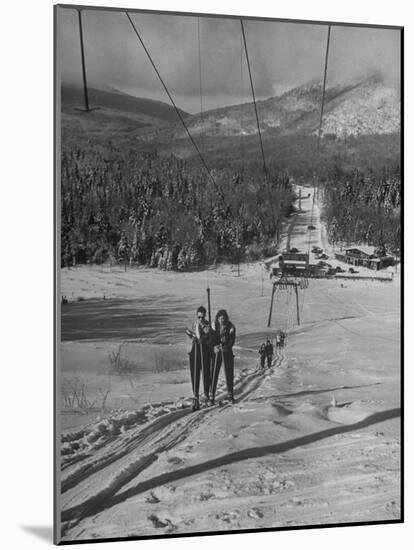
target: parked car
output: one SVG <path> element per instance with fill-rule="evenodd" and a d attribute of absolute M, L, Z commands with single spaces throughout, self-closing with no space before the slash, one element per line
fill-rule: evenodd
<path fill-rule="evenodd" d="M 299 250 L 297 248 L 293 247 L 294 248 L 290 248 L 289 252 L 294 253 L 299 253 Z"/>
<path fill-rule="evenodd" d="M 338 266 L 336 266 L 335 271 L 338 273 L 344 273 L 345 271 L 342 267 Z"/>
<path fill-rule="evenodd" d="M 316 254 L 320 254 L 323 253 L 323 250 L 319 247 L 315 245 L 312 248 L 312 252 Z"/>
<path fill-rule="evenodd" d="M 351 266 L 348 270 L 348 272 L 354 274 L 358 273 L 358 271 L 357 271 L 352 267 Z"/>
<path fill-rule="evenodd" d="M 313 225 L 309 225 L 308 228 L 308 230 L 314 230 L 317 228 Z"/>

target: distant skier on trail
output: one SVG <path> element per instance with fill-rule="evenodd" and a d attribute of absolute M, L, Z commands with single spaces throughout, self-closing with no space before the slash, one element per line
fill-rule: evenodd
<path fill-rule="evenodd" d="M 213 329 L 214 339 L 214 352 L 210 399 L 212 404 L 214 404 L 219 374 L 222 363 L 224 363 L 225 376 L 228 394 L 231 403 L 235 403 L 233 391 L 234 373 L 234 363 L 233 346 L 235 342 L 236 332 L 236 328 L 230 320 L 226 310 L 222 309 L 217 312 Z"/>
<path fill-rule="evenodd" d="M 286 334 L 285 333 L 283 330 L 279 329 L 276 333 L 276 347 L 279 348 L 284 347 L 285 345 Z"/>
<path fill-rule="evenodd" d="M 213 333 L 211 325 L 206 319 L 206 309 L 201 305 L 197 310 L 196 314 L 197 316 L 192 328 L 186 330 L 186 334 L 192 339 L 192 346 L 189 355 L 190 372 L 193 394 L 193 411 L 200 409 L 199 393 L 200 379 L 201 374 L 203 378 L 203 385 L 205 400 L 209 400 L 211 360 L 212 359 Z"/>
<path fill-rule="evenodd" d="M 273 354 L 274 350 L 273 346 L 269 339 L 267 339 L 265 346 L 265 356 L 267 361 L 267 365 L 269 369 L 270 368 L 272 363 L 273 358 Z"/>
<path fill-rule="evenodd" d="M 258 352 L 260 357 L 260 363 L 261 369 L 264 369 L 265 365 L 266 357 L 266 344 L 264 343 L 262 343 L 260 347 Z"/>

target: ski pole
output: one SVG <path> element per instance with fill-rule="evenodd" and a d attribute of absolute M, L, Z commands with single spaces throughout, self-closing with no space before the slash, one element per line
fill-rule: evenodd
<path fill-rule="evenodd" d="M 203 381 L 203 388 L 204 386 L 204 365 L 203 348 L 201 342 L 198 342 L 200 352 L 201 366 L 201 374 Z M 201 384 L 201 381 L 200 382 Z"/>
<path fill-rule="evenodd" d="M 193 392 L 194 398 L 196 395 L 195 391 L 196 383 L 197 363 L 197 339 L 195 338 L 193 349 L 194 349 L 194 353 L 195 357 L 194 356 L 193 373 Z"/>
<path fill-rule="evenodd" d="M 215 380 L 217 367 L 218 353 L 215 352 L 215 359 L 214 363 L 213 376 L 211 382 L 211 388 L 213 396 L 213 399 L 215 396 L 215 390 L 216 392 L 215 384 Z"/>

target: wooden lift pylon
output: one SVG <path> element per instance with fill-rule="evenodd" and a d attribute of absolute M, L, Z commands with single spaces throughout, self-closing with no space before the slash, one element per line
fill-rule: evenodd
<path fill-rule="evenodd" d="M 296 300 L 297 324 L 300 325 L 300 317 L 299 304 L 298 289 L 299 283 L 295 281 L 291 281 L 284 279 L 285 280 L 280 280 L 273 282 L 273 284 L 269 314 L 267 327 L 270 327 L 271 322 L 273 307 L 274 296 L 276 289 L 278 286 L 282 288 L 290 286 L 294 288 L 295 292 Z"/>

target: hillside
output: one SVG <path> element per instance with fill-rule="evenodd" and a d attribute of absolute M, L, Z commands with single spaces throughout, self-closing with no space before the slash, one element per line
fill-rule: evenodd
<path fill-rule="evenodd" d="M 297 87 L 279 96 L 258 102 L 258 111 L 267 161 L 278 169 L 287 168 L 293 176 L 312 177 L 316 171 L 322 176 L 339 164 L 346 169 L 354 167 L 364 170 L 379 163 L 389 166 L 400 163 L 400 104 L 399 91 L 383 82 L 377 75 L 352 85 L 327 87 L 323 127 L 324 140 L 320 158 L 316 153 L 322 88 L 321 83 L 313 82 Z M 148 152 L 157 152 L 164 157 L 173 154 L 178 157 L 198 161 L 193 147 L 173 108 L 165 103 L 136 97 L 111 89 L 99 90 L 93 88 L 89 90 L 91 107 L 100 107 L 88 114 L 78 109 L 83 103 L 82 89 L 64 85 L 62 89 L 62 136 L 64 145 L 77 145 L 91 139 L 97 144 L 102 145 L 111 141 L 121 147 Z M 204 157 L 211 168 L 219 168 L 248 163 L 259 164 L 261 156 L 253 105 L 252 102 L 221 108 L 194 115 L 181 112 Z"/>
<path fill-rule="evenodd" d="M 324 122 L 324 133 L 331 133 L 341 137 L 351 135 L 386 134 L 400 132 L 400 99 L 398 89 L 381 85 L 369 81 L 363 83 L 356 88 L 347 93 L 340 99 L 336 98 L 330 101 Z"/>
<path fill-rule="evenodd" d="M 165 127 L 177 121 L 177 115 L 173 107 L 164 102 L 143 98 L 138 98 L 111 88 L 104 89 L 88 88 L 90 108 L 99 108 L 88 113 L 83 111 L 84 107 L 83 89 L 74 85 L 62 84 L 62 128 L 65 136 L 74 137 L 80 134 L 105 139 L 110 139 L 124 135 L 135 137 L 142 128 L 152 129 Z M 180 111 L 184 118 L 189 116 L 186 112 Z"/>
<path fill-rule="evenodd" d="M 400 101 L 398 89 L 385 84 L 379 76 L 375 75 L 352 85 L 328 87 L 326 93 L 323 134 L 334 134 L 338 137 L 375 134 L 386 134 L 398 132 L 400 127 Z M 318 129 L 322 90 L 322 84 L 318 82 L 311 82 L 293 89 L 279 96 L 257 102 L 261 131 L 265 133 L 274 130 L 281 134 L 298 134 L 307 135 L 314 134 Z M 216 109 L 189 117 L 187 121 L 190 130 L 194 136 L 216 137 L 247 136 L 258 133 L 253 103 L 248 103 Z M 152 134 L 151 139 L 162 139 L 166 137 L 177 139 L 184 137 L 184 129 L 177 123 L 172 129 Z"/>

